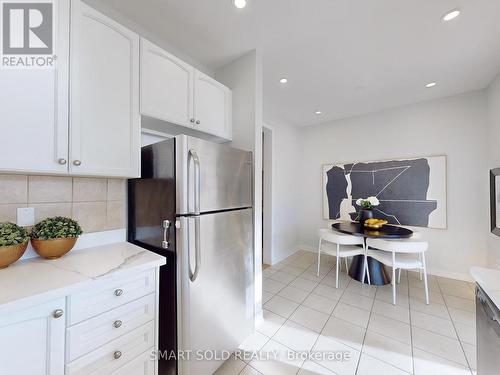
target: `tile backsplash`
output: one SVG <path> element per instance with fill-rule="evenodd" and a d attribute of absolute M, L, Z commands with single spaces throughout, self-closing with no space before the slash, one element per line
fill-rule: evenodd
<path fill-rule="evenodd" d="M 84 233 L 96 232 L 115 229 L 121 229 L 126 227 L 126 180 L 120 179 L 92 178 L 86 178 L 59 176 L 37 176 L 0 174 L 0 222 L 7 221 L 16 222 L 17 208 L 28 207 L 33 207 L 35 211 L 35 224 L 46 217 L 62 216 L 70 217 L 78 221 L 82 227 Z"/>

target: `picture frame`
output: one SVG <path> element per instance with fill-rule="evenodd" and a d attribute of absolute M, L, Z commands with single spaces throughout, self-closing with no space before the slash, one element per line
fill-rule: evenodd
<path fill-rule="evenodd" d="M 353 211 L 358 208 L 352 203 L 348 213 L 349 217 L 345 213 L 340 217 L 329 214 L 328 180 L 327 173 L 333 167 L 339 167 L 343 168 L 348 165 L 357 167 L 359 165 L 365 166 L 376 163 L 380 164 L 389 163 L 407 162 L 411 163 L 417 160 L 426 159 L 430 167 L 429 182 L 426 199 L 437 201 L 437 208 L 426 223 L 421 223 L 406 219 L 390 222 L 391 224 L 418 227 L 424 227 L 441 230 L 445 230 L 448 228 L 447 217 L 447 180 L 448 158 L 446 154 L 432 154 L 423 156 L 410 156 L 364 161 L 357 161 L 346 163 L 324 163 L 322 166 L 322 212 L 323 220 L 353 220 Z M 357 198 L 365 198 L 370 195 L 377 196 L 377 191 L 369 191 L 359 196 L 353 193 L 352 196 L 348 193 L 349 198 L 353 198 L 352 202 Z M 351 178 L 347 186 L 350 189 L 353 183 Z M 402 167 L 394 167 L 388 169 L 397 169 L 403 171 Z M 385 212 L 377 212 L 378 216 L 384 216 Z M 392 183 L 395 180 L 391 178 L 387 181 Z M 381 203 L 384 203 L 384 196 Z M 390 218 L 382 217 L 390 220 Z"/>

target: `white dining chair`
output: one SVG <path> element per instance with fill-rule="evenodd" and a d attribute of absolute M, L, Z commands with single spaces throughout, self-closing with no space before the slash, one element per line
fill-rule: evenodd
<path fill-rule="evenodd" d="M 393 304 L 396 305 L 396 270 L 399 270 L 398 279 L 400 279 L 401 269 L 410 270 L 418 270 L 423 273 L 424 288 L 425 294 L 425 302 L 429 305 L 429 299 L 425 253 L 428 249 L 428 243 L 417 238 L 405 239 L 391 240 L 383 239 L 367 239 L 366 245 L 367 249 L 366 253 L 368 257 L 371 257 L 388 266 L 392 267 L 392 274 Z"/>
<path fill-rule="evenodd" d="M 319 276 L 320 272 L 321 252 L 336 257 L 336 288 L 339 288 L 339 270 L 341 259 L 344 258 L 346 266 L 346 272 L 348 272 L 347 262 L 347 258 L 359 255 L 364 255 L 363 281 L 366 274 L 368 278 L 368 282 L 370 282 L 370 278 L 368 269 L 364 238 L 336 232 L 331 229 L 319 229 L 318 232 L 319 239 L 318 254 L 317 264 L 318 263 L 317 275 Z"/>

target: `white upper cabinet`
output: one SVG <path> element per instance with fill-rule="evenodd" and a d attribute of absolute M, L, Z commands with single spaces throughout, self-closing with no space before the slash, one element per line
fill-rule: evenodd
<path fill-rule="evenodd" d="M 68 145 L 68 66 L 69 44 L 69 1 L 53 1 L 54 13 L 54 20 L 57 27 L 53 36 L 53 52 L 57 57 L 53 67 L 39 68 L 0 68 L 0 131 L 2 135 L 2 144 L 0 148 L 0 171 L 9 172 L 16 172 L 20 171 L 38 173 L 67 173 Z"/>
<path fill-rule="evenodd" d="M 141 111 L 142 115 L 151 117 L 185 126 L 191 126 L 193 117 L 193 83 L 194 69 L 189 65 L 143 38 L 141 38 Z"/>
<path fill-rule="evenodd" d="M 78 0 L 74 0 L 71 7 L 70 104 L 70 170 L 73 174 L 130 177 L 139 177 L 140 159 L 139 69 L 139 36 L 133 32 Z"/>
<path fill-rule="evenodd" d="M 0 315 L 0 362 L 0 374 L 8 374 L 51 375 L 64 375 L 65 359 L 65 298 L 57 300 L 12 313 Z"/>
<path fill-rule="evenodd" d="M 231 105 L 232 94 L 230 89 L 145 39 L 141 37 L 141 114 L 153 118 L 194 129 L 211 135 L 230 140 L 232 135 L 231 114 L 232 110 Z"/>
<path fill-rule="evenodd" d="M 195 71 L 194 95 L 195 99 L 194 113 L 195 121 L 195 128 L 208 133 L 227 139 L 231 139 L 231 102 L 232 96 L 231 91 L 225 86 L 202 72 Z"/>

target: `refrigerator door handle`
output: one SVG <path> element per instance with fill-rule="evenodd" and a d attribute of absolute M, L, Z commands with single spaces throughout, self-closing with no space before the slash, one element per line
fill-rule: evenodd
<path fill-rule="evenodd" d="M 194 217 L 195 225 L 195 267 L 194 271 L 191 271 L 191 265 L 189 265 L 189 276 L 192 283 L 196 280 L 200 270 L 201 266 L 201 252 L 200 229 L 200 218 L 201 217 L 198 216 Z"/>
<path fill-rule="evenodd" d="M 200 215 L 200 188 L 201 190 L 200 181 L 200 164 L 198 155 L 195 150 L 191 149 L 189 151 L 189 158 L 193 159 L 194 169 L 194 212 L 191 212 L 191 214 L 196 215 Z M 190 178 L 191 174 L 189 170 L 189 166 L 190 164 L 188 159 L 188 178 Z"/>

